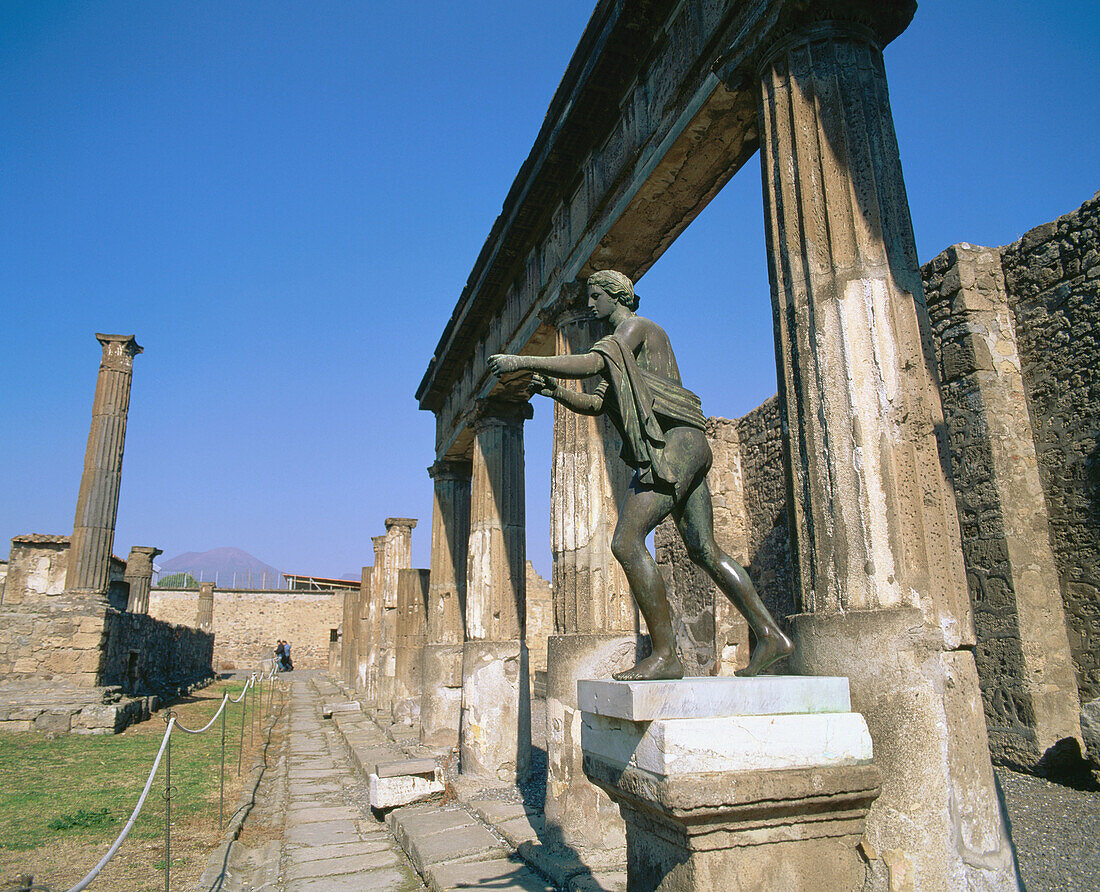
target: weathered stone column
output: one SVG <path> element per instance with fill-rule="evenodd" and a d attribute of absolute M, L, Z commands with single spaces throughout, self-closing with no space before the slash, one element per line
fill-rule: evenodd
<path fill-rule="evenodd" d="M 96 337 L 103 349 L 93 404 L 93 414 L 76 508 L 66 581 L 66 591 L 95 593 L 105 601 L 108 585 L 109 567 L 115 530 L 132 372 L 133 357 L 142 352 L 134 337 L 96 333 Z"/>
<path fill-rule="evenodd" d="M 551 544 L 553 556 L 552 590 L 555 633 L 548 641 L 546 710 L 548 771 L 545 811 L 548 827 L 573 848 L 624 846 L 626 829 L 617 807 L 602 790 L 590 782 L 582 770 L 581 713 L 577 704 L 577 680 L 604 677 L 633 664 L 636 658 L 638 617 L 625 576 L 609 548 L 618 515 L 618 506 L 629 482 L 629 468 L 619 457 L 621 441 L 606 416 L 583 416 L 555 403 L 551 476 Z M 582 283 L 574 283 L 541 316 L 557 330 L 555 351 L 558 355 L 585 353 L 603 333 L 604 323 L 591 319 Z M 579 391 L 594 388 L 597 380 L 559 380 L 560 387 Z"/>
<path fill-rule="evenodd" d="M 523 421 L 532 416 L 532 407 L 525 402 L 491 398 L 478 401 L 473 422 L 475 436 L 472 471 L 471 511 L 467 577 L 466 634 L 463 655 L 463 682 L 460 754 L 461 772 L 513 782 L 526 777 L 530 764 L 530 691 L 524 635 L 526 584 Z"/>
<path fill-rule="evenodd" d="M 1031 768 L 1059 741 L 1081 740 L 1080 705 L 1065 619 L 1046 506 L 1028 410 L 1012 312 L 1008 303 L 999 249 L 956 244 L 925 266 L 925 282 L 940 364 L 943 397 L 969 588 L 977 638 L 975 651 L 992 754 L 997 761 Z"/>
<path fill-rule="evenodd" d="M 789 435 L 792 535 L 804 614 L 791 618 L 798 651 L 790 671 L 851 677 L 853 708 L 866 716 L 884 781 L 883 794 L 870 811 L 866 832 L 875 889 L 913 882 L 916 889 L 1015 889 L 1013 857 L 995 790 L 973 656 L 973 634 L 954 498 L 948 482 L 944 427 L 929 326 L 877 34 L 861 25 L 818 21 L 798 26 L 768 54 L 761 67 L 760 136 L 766 222 L 781 392 Z M 910 3 L 834 4 L 851 15 L 858 6 L 870 24 L 895 17 Z M 821 15 L 834 5 L 822 2 L 810 14 Z"/>
<path fill-rule="evenodd" d="M 357 591 L 346 592 L 343 608 L 340 656 L 340 677 L 346 685 L 352 688 L 356 685 L 358 673 L 359 623 L 361 604 L 366 600 L 366 590 L 369 585 L 370 567 L 362 567 L 360 585 Z"/>
<path fill-rule="evenodd" d="M 392 712 L 393 721 L 409 725 L 419 719 L 420 711 L 422 671 L 422 654 L 425 637 L 425 616 L 430 570 L 404 569 L 398 573 L 398 604 L 396 621 L 394 689 Z"/>
<path fill-rule="evenodd" d="M 205 631 L 210 631 L 213 627 L 214 582 L 200 582 L 196 622 L 198 628 Z"/>
<path fill-rule="evenodd" d="M 388 713 L 392 710 L 395 688 L 397 625 L 399 602 L 398 588 L 400 571 L 411 567 L 411 534 L 418 521 L 412 518 L 400 518 L 390 517 L 385 520 L 386 532 L 384 539 L 384 562 L 378 662 L 379 681 L 378 708 Z"/>
<path fill-rule="evenodd" d="M 375 558 L 366 592 L 366 598 L 360 607 L 359 688 L 366 703 L 377 708 L 379 697 L 379 661 L 381 644 L 384 576 L 385 568 L 385 535 L 372 537 Z"/>
<path fill-rule="evenodd" d="M 471 462 L 459 460 L 439 460 L 428 469 L 434 483 L 430 579 L 426 620 L 426 640 L 422 659 L 421 741 L 425 745 L 449 749 L 458 745 L 461 713 L 463 648 L 467 558 L 470 524 Z"/>
<path fill-rule="evenodd" d="M 163 553 L 160 549 L 153 547 L 133 546 L 130 551 L 127 561 L 125 580 L 129 585 L 129 601 L 126 609 L 131 613 L 147 614 L 149 606 L 149 595 L 155 557 Z"/>

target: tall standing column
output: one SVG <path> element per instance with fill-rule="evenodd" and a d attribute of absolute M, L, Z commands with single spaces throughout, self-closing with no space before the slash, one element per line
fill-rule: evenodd
<path fill-rule="evenodd" d="M 546 821 L 575 849 L 624 846 L 626 829 L 617 805 L 583 774 L 581 744 L 581 713 L 577 701 L 577 680 L 605 677 L 636 662 L 638 617 L 626 579 L 610 548 L 620 503 L 630 477 L 628 466 L 619 458 L 620 437 L 605 416 L 583 416 L 555 403 L 551 476 L 551 543 L 553 555 L 552 591 L 555 633 L 548 641 L 546 710 L 548 771 L 545 810 Z M 564 289 L 559 299 L 540 315 L 556 328 L 556 354 L 563 355 L 585 353 L 601 335 L 604 324 L 592 319 L 587 308 L 584 287 L 578 283 Z M 578 391 L 595 387 L 596 380 L 559 380 L 559 386 Z"/>
<path fill-rule="evenodd" d="M 366 600 L 366 590 L 369 585 L 370 567 L 362 567 L 359 590 L 346 592 L 344 600 L 341 639 L 341 662 L 340 677 L 349 688 L 354 688 L 357 681 L 358 667 L 359 630 L 361 605 Z"/>
<path fill-rule="evenodd" d="M 201 582 L 200 586 L 197 610 L 196 624 L 199 629 L 206 631 L 212 630 L 213 622 L 214 582 Z"/>
<path fill-rule="evenodd" d="M 420 713 L 422 673 L 422 656 L 425 637 L 425 614 L 430 570 L 404 569 L 398 575 L 398 603 L 396 629 L 394 688 L 392 715 L 394 722 L 409 725 L 418 720 Z"/>
<path fill-rule="evenodd" d="M 426 642 L 422 659 L 421 741 L 424 745 L 449 749 L 458 745 L 460 729 L 467 557 L 470 527 L 471 465 L 469 461 L 444 459 L 434 463 L 428 470 L 434 485 L 430 578 L 426 619 Z"/>
<path fill-rule="evenodd" d="M 366 590 L 366 599 L 361 606 L 361 613 L 359 657 L 359 686 L 368 705 L 377 708 L 379 699 L 379 664 L 382 628 L 383 592 L 385 569 L 385 535 L 372 537 L 374 552 L 374 563 L 371 569 L 370 583 Z"/>
<path fill-rule="evenodd" d="M 399 605 L 399 596 L 398 592 L 400 571 L 411 568 L 411 533 L 418 523 L 417 519 L 389 517 L 385 521 L 383 587 L 378 663 L 379 671 L 379 695 L 377 707 L 387 712 L 391 711 L 395 692 L 397 633 L 397 621 Z"/>
<path fill-rule="evenodd" d="M 973 656 L 973 633 L 954 498 L 948 482 L 943 420 L 929 326 L 877 34 L 860 25 L 820 21 L 798 27 L 769 53 L 761 68 L 760 136 L 766 223 L 781 392 L 789 435 L 792 534 L 804 613 L 791 619 L 798 649 L 792 672 L 851 676 L 853 709 L 866 715 L 884 781 L 883 794 L 871 809 L 866 832 L 876 889 L 912 882 L 917 889 L 1015 889 L 1013 859 L 995 790 Z M 905 4 L 865 4 L 868 22 Z M 837 4 L 851 14 L 853 3 Z"/>
<path fill-rule="evenodd" d="M 133 357 L 143 351 L 133 336 L 115 335 L 97 333 L 96 337 L 103 348 L 93 405 L 93 414 L 76 508 L 66 581 L 66 591 L 94 593 L 105 601 L 109 577 L 109 564 L 114 538 L 131 382 Z"/>
<path fill-rule="evenodd" d="M 125 579 L 129 586 L 129 601 L 126 609 L 131 613 L 148 614 L 149 598 L 154 558 L 164 552 L 154 547 L 132 546 L 127 562 Z"/>
<path fill-rule="evenodd" d="M 472 471 L 470 533 L 467 570 L 466 636 L 463 654 L 463 681 L 460 756 L 462 772 L 513 782 L 525 778 L 530 768 L 530 692 L 524 631 L 526 581 L 523 422 L 532 416 L 532 407 L 525 402 L 491 398 L 478 401 L 473 424 L 475 435 Z"/>

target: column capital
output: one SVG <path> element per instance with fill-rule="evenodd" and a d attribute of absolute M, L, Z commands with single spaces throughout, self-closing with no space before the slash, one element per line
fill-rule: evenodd
<path fill-rule="evenodd" d="M 528 401 L 504 397 L 491 396 L 477 399 L 470 419 L 471 425 L 475 431 L 496 424 L 519 424 L 533 417 L 533 408 Z"/>
<path fill-rule="evenodd" d="M 130 550 L 130 556 L 141 555 L 146 555 L 151 559 L 155 559 L 155 557 L 164 554 L 162 550 L 158 548 L 150 546 L 132 546 Z"/>
<path fill-rule="evenodd" d="M 376 553 L 376 555 L 380 552 L 384 550 L 386 539 L 385 535 L 380 535 L 371 537 L 373 546 Z"/>
<path fill-rule="evenodd" d="M 410 530 L 414 529 L 418 523 L 418 519 L 414 518 L 388 517 L 384 523 L 387 531 L 394 527 L 406 528 Z"/>
<path fill-rule="evenodd" d="M 542 321 L 556 328 L 591 320 L 592 316 L 587 306 L 587 291 L 585 283 L 579 280 L 563 283 L 556 297 L 539 310 L 537 314 Z"/>
<path fill-rule="evenodd" d="M 137 343 L 134 335 L 124 335 L 96 333 L 96 337 L 103 349 L 102 366 L 104 367 L 122 370 L 129 370 L 132 366 L 133 357 L 143 352 L 143 348 Z"/>
<path fill-rule="evenodd" d="M 443 481 L 469 482 L 472 474 L 472 461 L 468 459 L 458 459 L 445 458 L 439 459 L 427 468 L 428 476 L 434 480 Z"/>

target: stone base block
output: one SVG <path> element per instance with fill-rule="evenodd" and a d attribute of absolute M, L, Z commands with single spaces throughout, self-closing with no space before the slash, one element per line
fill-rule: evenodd
<path fill-rule="evenodd" d="M 867 865 L 857 849 L 868 810 L 880 790 L 881 774 L 871 762 L 871 739 L 861 716 L 851 712 L 843 679 L 777 678 L 759 686 L 760 679 L 687 679 L 677 682 L 580 682 L 578 699 L 599 711 L 583 713 L 584 772 L 619 805 L 626 825 L 628 882 L 630 892 L 775 889 L 844 892 L 861 890 L 868 877 Z M 799 703 L 818 712 L 784 713 L 784 703 Z M 765 715 L 731 714 L 751 708 L 765 709 Z"/>
<path fill-rule="evenodd" d="M 546 698 L 548 772 L 544 814 L 551 833 L 572 848 L 620 849 L 625 846 L 625 826 L 616 805 L 585 777 L 582 766 L 582 717 L 577 698 L 578 679 L 610 677 L 612 673 L 632 666 L 638 658 L 638 638 L 633 633 L 555 635 L 548 639 Z"/>
<path fill-rule="evenodd" d="M 530 768 L 530 690 L 526 644 L 517 640 L 499 642 L 471 640 L 464 644 L 460 754 L 461 773 L 489 776 L 503 782 L 518 782 L 526 778 Z"/>
<path fill-rule="evenodd" d="M 950 647 L 942 630 L 926 622 L 920 610 L 904 608 L 825 614 L 806 614 L 790 617 L 796 650 L 788 665 L 795 671 L 848 675 L 854 708 L 865 716 L 874 743 L 875 759 L 887 781 L 881 798 L 873 806 L 867 820 L 868 851 L 882 853 L 871 862 L 873 892 L 912 884 L 912 888 L 934 890 L 979 889 L 988 892 L 1017 890 L 1015 863 L 991 766 L 981 696 L 972 652 Z"/>
<path fill-rule="evenodd" d="M 361 712 L 361 706 L 360 701 L 356 700 L 351 701 L 322 703 L 322 718 L 332 718 L 335 713 L 356 713 Z"/>
<path fill-rule="evenodd" d="M 421 742 L 429 747 L 450 748 L 458 746 L 461 715 L 463 645 L 425 645 L 422 657 L 422 689 L 420 714 Z"/>
<path fill-rule="evenodd" d="M 445 788 L 443 773 L 434 763 L 409 765 L 407 773 L 397 773 L 398 769 L 394 768 L 401 763 L 390 763 L 387 767 L 379 766 L 369 776 L 369 800 L 372 808 L 381 810 L 409 804 L 443 792 Z"/>

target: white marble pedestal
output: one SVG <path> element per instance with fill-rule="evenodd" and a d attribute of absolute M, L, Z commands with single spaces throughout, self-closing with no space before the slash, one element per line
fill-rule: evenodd
<path fill-rule="evenodd" d="M 872 762 L 871 740 L 863 717 L 850 711 L 847 679 L 798 676 L 767 676 L 755 678 L 708 678 L 647 682 L 578 681 L 585 774 L 618 804 L 627 826 L 628 888 L 630 892 L 776 889 L 842 892 L 863 888 L 867 864 L 857 849 L 867 811 L 879 792 L 880 774 Z"/>

